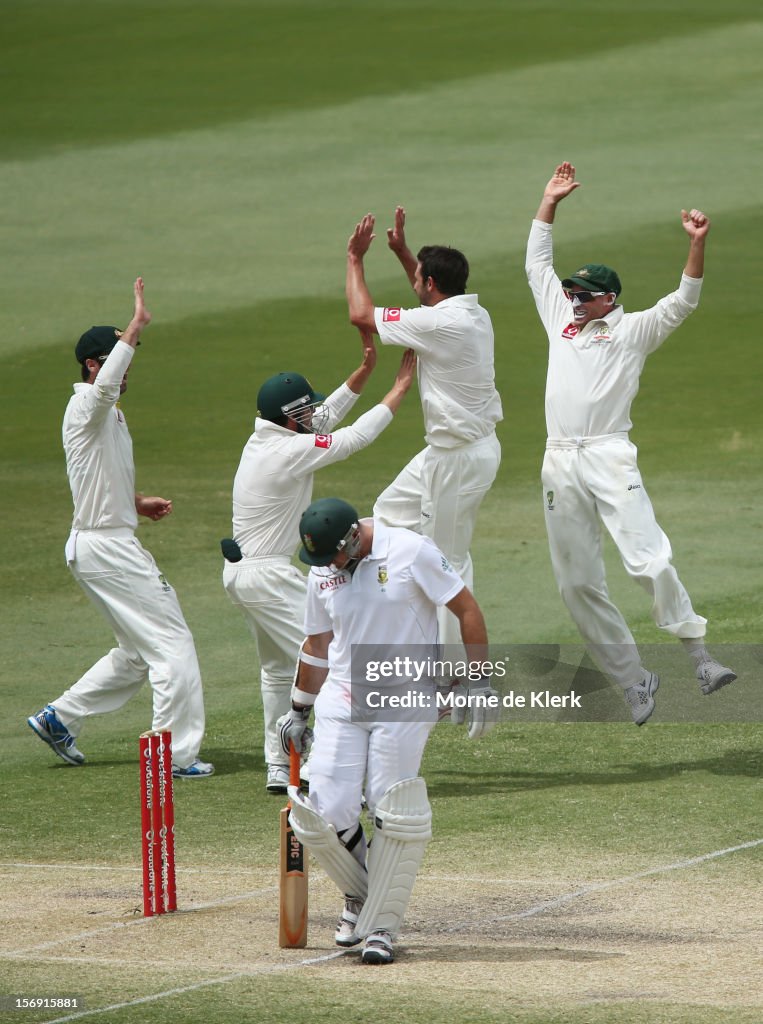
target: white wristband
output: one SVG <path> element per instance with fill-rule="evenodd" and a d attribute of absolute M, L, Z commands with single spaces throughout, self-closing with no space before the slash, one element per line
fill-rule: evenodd
<path fill-rule="evenodd" d="M 328 668 L 329 664 L 328 659 L 317 658 L 317 657 L 310 655 L 301 650 L 299 656 L 299 660 L 311 666 L 321 668 Z"/>
<path fill-rule="evenodd" d="M 290 697 L 292 702 L 308 707 L 314 705 L 317 697 L 317 693 L 311 693 L 299 690 L 294 683 L 291 690 Z"/>

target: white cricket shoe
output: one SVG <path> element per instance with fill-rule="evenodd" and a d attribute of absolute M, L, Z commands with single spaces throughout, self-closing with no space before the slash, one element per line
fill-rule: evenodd
<path fill-rule="evenodd" d="M 376 965 L 393 963 L 394 958 L 391 934 L 384 929 L 370 933 L 366 939 L 362 955 L 362 962 L 366 964 L 372 964 Z"/>
<path fill-rule="evenodd" d="M 277 794 L 285 794 L 290 781 L 290 771 L 288 766 L 275 764 L 268 766 L 267 773 L 266 788 L 267 792 Z"/>
<path fill-rule="evenodd" d="M 197 758 L 188 767 L 181 767 L 173 764 L 172 769 L 172 775 L 174 779 L 208 778 L 214 774 L 214 765 Z"/>
<path fill-rule="evenodd" d="M 653 713 L 655 706 L 654 694 L 659 686 L 659 677 L 654 673 L 646 672 L 642 683 L 631 686 L 625 690 L 625 698 L 630 706 L 633 722 L 638 726 L 644 724 Z"/>
<path fill-rule="evenodd" d="M 736 680 L 737 676 L 734 670 L 722 666 L 716 659 L 708 658 L 697 665 L 696 674 L 702 693 L 707 695 L 715 692 L 719 689 Z"/>
<path fill-rule="evenodd" d="M 338 946 L 351 947 L 360 943 L 361 938 L 355 934 L 355 927 L 363 905 L 363 900 L 346 896 L 342 914 L 337 924 L 335 935 L 335 941 Z"/>

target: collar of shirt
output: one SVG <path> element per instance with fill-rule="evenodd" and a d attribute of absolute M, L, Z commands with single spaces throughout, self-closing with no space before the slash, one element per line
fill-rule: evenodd
<path fill-rule="evenodd" d="M 605 324 L 609 327 L 612 327 L 619 323 L 624 314 L 623 306 L 617 304 L 607 316 L 590 321 L 585 326 L 586 328 L 601 324 Z"/>
<path fill-rule="evenodd" d="M 286 427 L 262 418 L 258 416 L 255 418 L 254 427 L 255 434 L 261 439 L 266 439 L 270 436 L 277 437 L 284 437 L 293 436 L 295 432 Z"/>
<path fill-rule="evenodd" d="M 456 295 L 448 297 L 435 304 L 434 308 L 441 308 L 450 305 L 454 305 L 474 308 L 478 306 L 478 295 L 475 293 Z"/>
<path fill-rule="evenodd" d="M 390 540 L 390 530 L 385 524 L 374 518 L 360 521 L 372 522 L 374 531 L 372 546 L 371 550 L 366 557 L 371 560 L 381 560 L 386 559 L 389 550 Z"/>

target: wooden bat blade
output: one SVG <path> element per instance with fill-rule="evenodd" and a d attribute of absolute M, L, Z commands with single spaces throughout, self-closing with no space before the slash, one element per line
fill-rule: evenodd
<path fill-rule="evenodd" d="M 305 948 L 307 940 L 308 894 L 308 866 L 307 853 L 296 837 L 288 821 L 289 808 L 285 807 L 280 813 L 280 888 L 279 911 L 279 947 L 284 948 Z"/>

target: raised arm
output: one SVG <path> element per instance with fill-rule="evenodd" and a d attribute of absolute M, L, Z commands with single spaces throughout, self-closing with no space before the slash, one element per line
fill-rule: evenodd
<path fill-rule="evenodd" d="M 688 277 L 700 279 L 704 274 L 704 262 L 705 240 L 710 228 L 709 218 L 700 210 L 693 209 L 688 212 L 682 209 L 681 213 L 683 226 L 690 238 L 689 251 L 684 273 Z"/>
<path fill-rule="evenodd" d="M 557 204 L 563 199 L 580 186 L 580 182 L 575 180 L 575 167 L 566 161 L 558 165 L 553 175 L 545 187 L 542 199 L 535 218 L 549 224 L 553 223 Z"/>
<path fill-rule="evenodd" d="M 397 206 L 395 212 L 393 228 L 386 229 L 389 248 L 395 253 L 405 272 L 412 287 L 415 281 L 415 273 L 418 261 L 408 246 L 406 241 L 404 229 L 405 223 L 405 211 L 403 207 Z"/>
<path fill-rule="evenodd" d="M 349 377 L 346 382 L 347 387 L 357 395 L 361 393 L 376 365 L 377 355 L 373 333 L 361 327 L 359 331 L 361 337 L 363 356 L 360 366 Z"/>
<path fill-rule="evenodd" d="M 374 305 L 365 280 L 363 259 L 375 236 L 373 230 L 375 222 L 373 215 L 367 213 L 356 226 L 348 241 L 347 254 L 346 289 L 350 320 L 359 329 L 375 333 Z"/>
<path fill-rule="evenodd" d="M 152 317 L 150 312 L 145 308 L 144 297 L 144 283 L 142 277 L 138 277 L 134 283 L 134 312 L 130 322 L 119 339 L 134 348 L 137 346 L 141 330 L 151 322 Z"/>

